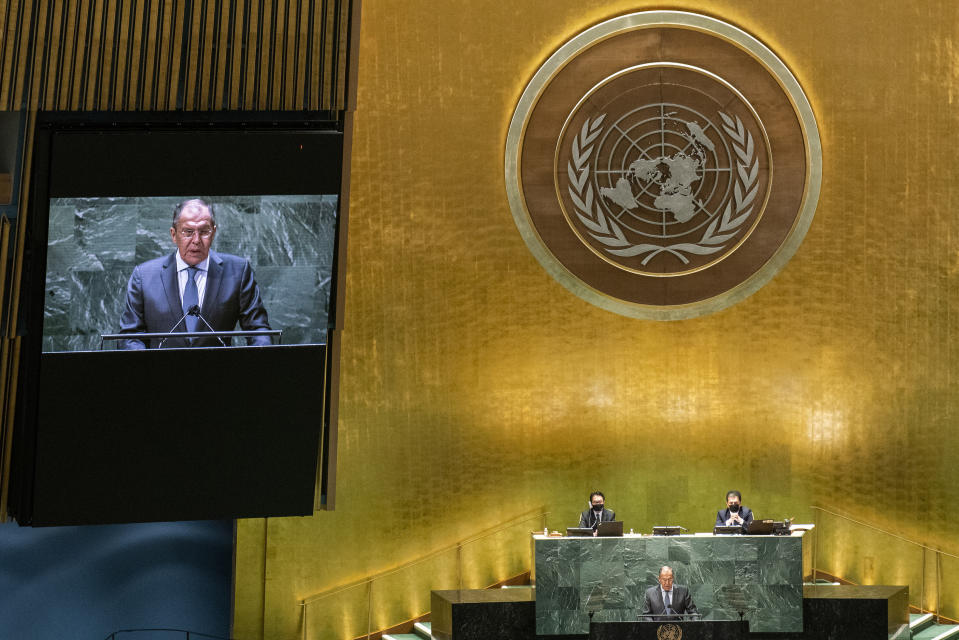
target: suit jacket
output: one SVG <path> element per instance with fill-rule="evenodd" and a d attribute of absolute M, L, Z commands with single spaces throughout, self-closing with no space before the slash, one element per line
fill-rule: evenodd
<path fill-rule="evenodd" d="M 206 285 L 201 314 L 216 332 L 234 330 L 238 321 L 243 330 L 270 330 L 268 319 L 248 260 L 236 256 L 210 251 Z M 121 318 L 121 333 L 170 332 L 183 315 L 176 270 L 175 253 L 152 260 L 136 266 L 128 282 L 126 305 Z M 208 346 L 220 346 L 220 341 L 214 338 L 197 338 L 191 346 L 187 340 L 173 337 L 163 342 L 163 347 Z M 160 340 L 140 340 L 133 338 L 121 342 L 121 349 L 140 349 L 159 346 Z M 272 344 L 269 336 L 249 338 L 249 344 L 262 345 Z M 197 331 L 209 331 L 201 320 L 197 326 Z M 177 332 L 187 331 L 185 320 L 177 328 Z M 230 340 L 224 337 L 224 342 L 230 345 Z"/>
<path fill-rule="evenodd" d="M 742 528 L 744 533 L 748 531 L 748 528 L 753 519 L 753 513 L 747 506 L 741 506 L 739 515 L 743 520 Z M 728 508 L 723 510 L 718 511 L 715 526 L 725 526 L 726 522 L 732 515 Z"/>
<path fill-rule="evenodd" d="M 698 614 L 697 609 L 691 598 L 688 588 L 682 585 L 674 584 L 672 588 L 671 603 L 671 609 L 678 614 Z M 659 584 L 646 590 L 642 615 L 651 616 L 666 614 L 665 608 Z M 662 618 L 661 621 L 668 621 L 670 618 Z M 648 620 L 657 618 L 643 618 Z"/>
<path fill-rule="evenodd" d="M 592 509 L 588 509 L 582 512 L 579 527 L 582 528 L 594 528 L 602 521 L 615 521 L 615 512 L 604 508 L 600 519 L 597 519 L 595 513 Z"/>

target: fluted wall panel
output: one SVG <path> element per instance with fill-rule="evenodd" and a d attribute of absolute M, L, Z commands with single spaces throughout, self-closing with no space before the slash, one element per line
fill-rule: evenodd
<path fill-rule="evenodd" d="M 146 111 L 169 110 L 206 111 L 233 110 L 338 111 L 345 108 L 347 49 L 351 1 L 338 0 L 2 0 L 0 8 L 4 38 L 0 51 L 0 110 L 35 109 L 73 111 Z"/>

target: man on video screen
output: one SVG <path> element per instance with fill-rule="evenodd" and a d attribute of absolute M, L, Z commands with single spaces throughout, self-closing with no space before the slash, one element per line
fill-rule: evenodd
<path fill-rule="evenodd" d="M 176 205 L 170 235 L 178 250 L 169 255 L 145 262 L 135 267 L 128 284 L 125 309 L 121 318 L 121 333 L 164 333 L 173 331 L 171 338 L 160 340 L 140 340 L 133 337 L 120 343 L 123 349 L 142 349 L 150 347 L 220 346 L 220 340 L 214 337 L 189 340 L 175 337 L 175 332 L 192 331 L 232 331 L 239 324 L 243 330 L 270 330 L 268 319 L 249 261 L 237 256 L 210 251 L 217 230 L 213 206 L 195 198 Z M 257 336 L 248 339 L 250 345 L 271 345 L 269 336 Z M 230 345 L 230 338 L 223 338 L 225 344 Z"/>

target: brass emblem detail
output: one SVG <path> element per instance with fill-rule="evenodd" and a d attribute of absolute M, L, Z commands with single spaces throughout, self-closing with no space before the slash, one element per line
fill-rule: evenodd
<path fill-rule="evenodd" d="M 771 154 L 760 122 L 746 102 L 718 78 L 701 69 L 656 63 L 626 70 L 586 95 L 578 111 L 587 113 L 578 132 L 563 132 L 557 154 L 565 158 L 566 172 L 556 172 L 559 199 L 568 223 L 583 243 L 603 259 L 625 270 L 652 276 L 677 276 L 707 267 L 737 248 L 760 219 L 770 180 Z M 707 101 L 700 91 L 684 91 L 697 77 L 707 78 L 719 85 Z M 671 81 L 673 94 L 669 102 L 657 102 L 664 81 Z M 598 100 L 609 100 L 603 113 L 590 117 Z M 609 121 L 609 111 L 619 111 L 617 120 Z M 562 154 L 564 144 L 570 136 L 569 154 Z M 736 114 L 737 100 L 743 105 Z"/>
<path fill-rule="evenodd" d="M 821 179 L 821 151 L 815 118 L 802 90 L 783 63 L 755 38 L 719 20 L 685 12 L 651 11 L 613 18 L 576 36 L 548 59 L 530 82 L 516 108 L 507 141 L 506 174 L 511 210 L 524 240 L 542 265 L 572 292 L 597 305 L 635 318 L 678 319 L 707 314 L 740 301 L 770 280 L 798 248 L 813 217 Z"/>
<path fill-rule="evenodd" d="M 670 623 L 660 625 L 657 629 L 657 636 L 658 640 L 681 640 L 683 635 L 682 628 L 678 625 Z"/>

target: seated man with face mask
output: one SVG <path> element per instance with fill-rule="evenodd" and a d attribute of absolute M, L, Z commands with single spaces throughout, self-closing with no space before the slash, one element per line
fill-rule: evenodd
<path fill-rule="evenodd" d="M 589 496 L 590 508 L 582 512 L 579 527 L 596 529 L 600 522 L 615 521 L 615 513 L 605 508 L 605 498 L 603 493 L 599 491 L 593 491 Z"/>
<path fill-rule="evenodd" d="M 740 526 L 744 533 L 748 532 L 749 525 L 753 519 L 752 511 L 747 507 L 742 504 L 741 492 L 735 490 L 727 491 L 726 498 L 727 508 L 717 512 L 715 526 Z"/>

